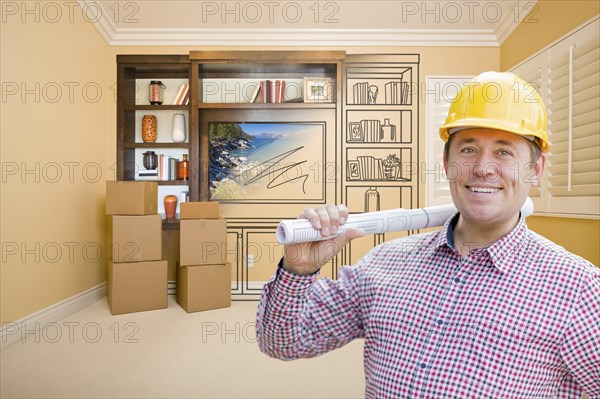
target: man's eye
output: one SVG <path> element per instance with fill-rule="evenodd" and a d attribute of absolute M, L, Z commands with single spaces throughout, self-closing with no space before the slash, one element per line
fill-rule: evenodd
<path fill-rule="evenodd" d="M 505 150 L 500 150 L 499 153 L 501 156 L 510 156 L 513 154 L 509 151 Z"/>
<path fill-rule="evenodd" d="M 472 153 L 476 151 L 471 147 L 466 147 L 461 150 L 462 153 Z"/>

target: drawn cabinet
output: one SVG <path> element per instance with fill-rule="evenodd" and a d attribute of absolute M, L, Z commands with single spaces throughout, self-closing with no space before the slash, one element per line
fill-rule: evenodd
<path fill-rule="evenodd" d="M 418 180 L 419 154 L 418 142 L 419 82 L 419 55 L 383 54 L 379 55 L 348 55 L 344 63 L 343 74 L 344 83 L 342 136 L 342 201 L 348 206 L 351 213 L 367 212 L 397 208 L 412 208 L 418 206 L 419 192 Z M 366 237 L 353 241 L 347 248 L 343 259 L 344 263 L 352 263 L 374 246 L 382 242 L 409 233 L 389 233 Z"/>

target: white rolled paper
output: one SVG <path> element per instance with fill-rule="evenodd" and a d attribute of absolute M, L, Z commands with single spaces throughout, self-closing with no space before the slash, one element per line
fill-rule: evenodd
<path fill-rule="evenodd" d="M 457 211 L 456 207 L 452 204 L 407 210 L 402 208 L 373 212 L 349 215 L 348 220 L 344 225 L 340 227 L 337 234 L 323 237 L 318 230 L 313 228 L 311 223 L 306 219 L 284 220 L 280 222 L 276 230 L 276 236 L 279 244 L 287 244 L 316 241 L 331 239 L 343 233 L 349 228 L 359 228 L 370 234 L 374 234 L 412 230 L 441 226 L 445 223 L 448 218 Z M 532 200 L 528 197 L 521 210 L 522 214 L 526 217 L 532 214 L 534 209 Z"/>

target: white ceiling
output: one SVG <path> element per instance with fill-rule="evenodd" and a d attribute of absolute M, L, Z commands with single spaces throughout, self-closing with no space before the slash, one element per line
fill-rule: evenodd
<path fill-rule="evenodd" d="M 78 0 L 87 19 L 93 23 L 109 45 L 187 45 L 260 46 L 499 46 L 531 11 L 528 20 L 534 21 L 538 1 L 516 0 L 442 1 L 345 0 L 327 1 L 305 0 L 288 1 L 268 0 L 249 1 L 159 0 Z"/>

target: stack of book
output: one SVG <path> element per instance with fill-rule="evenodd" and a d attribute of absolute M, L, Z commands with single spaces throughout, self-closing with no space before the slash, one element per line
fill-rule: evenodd
<path fill-rule="evenodd" d="M 353 103 L 356 104 L 368 104 L 368 82 L 360 82 L 353 85 Z"/>
<path fill-rule="evenodd" d="M 158 168 L 153 170 L 142 170 L 136 173 L 136 180 L 151 181 L 164 181 L 177 180 L 177 175 L 178 165 L 179 159 L 162 154 L 158 154 Z"/>
<path fill-rule="evenodd" d="M 402 104 L 400 105 L 408 104 L 409 86 L 408 82 L 396 81 L 391 81 L 385 84 L 385 103 L 388 104 Z"/>
<path fill-rule="evenodd" d="M 187 105 L 189 102 L 189 85 L 185 84 L 182 84 L 173 102 L 173 105 Z"/>
<path fill-rule="evenodd" d="M 254 92 L 249 101 L 251 103 L 281 103 L 285 102 L 286 80 L 262 80 L 257 86 Z"/>

